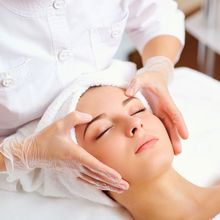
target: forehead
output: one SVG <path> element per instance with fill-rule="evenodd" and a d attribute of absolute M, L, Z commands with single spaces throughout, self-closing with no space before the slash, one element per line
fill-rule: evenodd
<path fill-rule="evenodd" d="M 77 105 L 76 110 L 89 113 L 93 115 L 95 115 L 100 112 L 107 112 L 110 110 L 118 109 L 116 108 L 121 105 L 122 101 L 127 98 L 127 97 L 124 92 L 126 90 L 117 87 L 109 86 L 101 86 L 97 87 L 93 87 L 87 90 L 81 97 Z"/>

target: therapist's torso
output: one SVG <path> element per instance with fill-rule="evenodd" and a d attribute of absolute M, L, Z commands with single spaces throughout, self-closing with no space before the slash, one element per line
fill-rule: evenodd
<path fill-rule="evenodd" d="M 64 87 L 80 73 L 94 70 L 104 68 L 110 61 L 118 47 L 126 21 L 126 13 L 116 4 L 110 4 L 103 0 L 106 3 L 100 5 L 101 1 L 98 1 L 100 8 L 92 6 L 96 1 L 51 1 L 46 0 L 42 1 L 37 1 L 29 0 L 29 3 L 7 0 L 0 4 L 0 113 L 0 136 L 8 135 L 25 123 L 37 118 L 41 116 L 45 109 L 51 101 L 58 93 Z M 100 24 L 105 24 L 106 26 L 98 28 Z"/>
<path fill-rule="evenodd" d="M 112 0 L 94 0 L 90 1 L 86 0 L 21 0 L 0 0 L 0 137 L 6 136 L 16 131 L 18 127 L 41 116 L 47 107 L 57 94 L 76 77 L 83 72 L 91 72 L 96 70 L 105 68 L 110 63 L 118 48 L 127 22 L 129 12 L 127 6 L 126 1 Z"/>

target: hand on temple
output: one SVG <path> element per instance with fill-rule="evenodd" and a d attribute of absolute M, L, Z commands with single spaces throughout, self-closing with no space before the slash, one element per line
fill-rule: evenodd
<path fill-rule="evenodd" d="M 188 132 L 183 117 L 181 113 L 178 109 L 171 97 L 168 88 L 168 83 L 171 78 L 174 69 L 173 64 L 168 58 L 160 56 L 148 59 L 144 67 L 138 70 L 137 74 L 134 78 L 130 83 L 126 92 L 126 95 L 133 96 L 140 90 L 148 102 L 154 114 L 161 119 L 165 126 L 167 130 L 171 140 L 173 147 L 174 152 L 177 156 L 181 151 L 180 137 L 184 139 L 188 139 Z"/>
<path fill-rule="evenodd" d="M 5 158 L 6 171 L 12 175 L 17 170 L 27 171 L 36 168 L 51 168 L 62 172 L 66 172 L 65 175 L 69 176 L 69 172 L 73 172 L 78 177 L 82 180 L 97 187 L 102 190 L 109 190 L 118 192 L 122 192 L 122 189 L 127 189 L 129 184 L 122 179 L 119 173 L 102 163 L 95 158 L 78 145 L 74 143 L 70 135 L 70 130 L 78 124 L 82 124 L 91 121 L 92 117 L 84 113 L 78 112 L 72 112 L 62 119 L 56 122 L 55 122 L 38 133 L 31 136 L 25 139 L 5 139 L 0 145 L 0 152 Z"/>

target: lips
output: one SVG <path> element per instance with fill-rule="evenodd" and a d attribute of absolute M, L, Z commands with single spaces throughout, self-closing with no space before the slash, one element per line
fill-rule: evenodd
<path fill-rule="evenodd" d="M 148 136 L 146 137 L 139 142 L 138 146 L 135 150 L 135 154 L 137 154 L 153 146 L 159 139 L 156 137 L 152 136 Z"/>

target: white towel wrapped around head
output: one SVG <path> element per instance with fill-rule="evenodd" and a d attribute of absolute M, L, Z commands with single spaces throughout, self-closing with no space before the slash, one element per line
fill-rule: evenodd
<path fill-rule="evenodd" d="M 71 112 L 75 110 L 79 99 L 84 92 L 92 86 L 99 86 L 103 85 L 116 86 L 122 88 L 127 88 L 129 83 L 136 73 L 136 65 L 130 62 L 126 62 L 114 60 L 111 66 L 105 70 L 93 73 L 87 73 L 83 74 L 72 82 L 53 102 L 48 108 L 41 119 L 37 127 L 36 132 L 38 132 L 52 123 L 62 118 Z M 103 193 L 99 190 L 96 189 L 96 188 L 80 182 L 72 174 L 70 179 L 65 176 L 59 175 L 55 177 L 56 183 L 50 182 L 52 183 L 48 185 L 56 185 L 58 180 L 61 184 L 55 188 L 67 194 L 78 196 L 92 201 L 111 206 L 117 205 Z M 75 132 L 74 127 L 71 131 L 71 136 L 76 144 Z M 147 105 L 145 100 L 139 93 L 137 96 Z M 49 172 L 45 176 L 47 177 L 51 175 Z M 49 194 L 50 194 L 54 191 L 52 190 Z M 72 172 L 71 170 L 68 172 Z M 59 193 L 56 195 L 60 195 Z M 48 192 L 45 193 L 48 194 Z"/>

